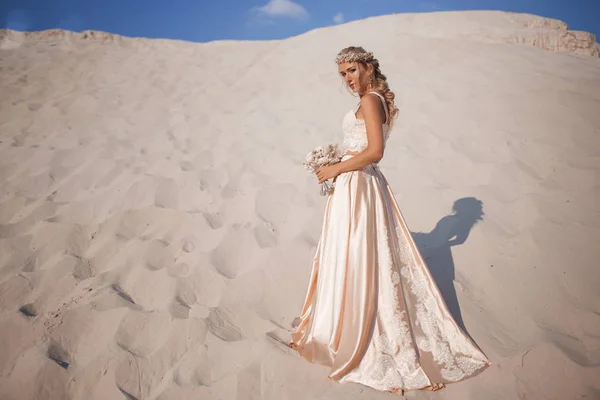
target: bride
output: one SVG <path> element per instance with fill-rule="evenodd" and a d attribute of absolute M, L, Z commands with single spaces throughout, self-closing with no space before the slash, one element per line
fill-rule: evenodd
<path fill-rule="evenodd" d="M 317 170 L 319 183 L 332 178 L 336 181 L 334 193 L 328 198 L 321 235 L 314 259 L 308 288 L 298 325 L 292 333 L 290 345 L 309 361 L 330 367 L 329 377 L 340 382 L 355 382 L 383 391 L 401 393 L 405 390 L 418 389 L 439 390 L 447 383 L 456 382 L 475 375 L 491 364 L 483 353 L 458 326 L 452 317 L 413 240 L 386 179 L 378 167 L 394 119 L 398 113 L 392 93 L 374 55 L 360 47 L 347 47 L 338 54 L 336 60 L 340 74 L 349 88 L 360 96 L 359 105 L 345 115 L 343 121 L 343 157 L 340 163 Z"/>

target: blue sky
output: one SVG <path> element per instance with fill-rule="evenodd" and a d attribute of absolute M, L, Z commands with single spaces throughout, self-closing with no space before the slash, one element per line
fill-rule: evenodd
<path fill-rule="evenodd" d="M 96 1 L 74 0 L 0 0 L 0 23 L 2 27 L 20 30 L 40 30 L 52 28 L 62 28 L 77 31 L 89 29 L 106 31 L 127 36 L 180 39 L 201 42 L 224 39 L 251 40 L 280 39 L 300 34 L 312 29 L 379 15 L 407 12 L 421 12 L 443 10 L 499 10 L 530 13 L 560 19 L 567 23 L 571 29 L 590 31 L 600 38 L 600 0 L 340 0 L 149 0 L 108 0 Z"/>

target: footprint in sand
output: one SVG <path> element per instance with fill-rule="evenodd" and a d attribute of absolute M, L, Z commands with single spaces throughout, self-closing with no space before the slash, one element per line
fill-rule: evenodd
<path fill-rule="evenodd" d="M 178 203 L 179 187 L 177 183 L 174 179 L 160 178 L 160 182 L 156 190 L 155 199 L 154 203 L 156 207 L 177 209 Z"/>
<path fill-rule="evenodd" d="M 176 289 L 176 300 L 189 309 L 197 303 L 197 297 L 191 282 L 186 279 L 178 279 Z"/>
<path fill-rule="evenodd" d="M 119 346 L 134 355 L 140 357 L 145 357 L 151 354 L 167 340 L 169 331 L 168 329 L 164 329 L 171 321 L 169 314 L 164 311 L 149 312 L 149 313 L 130 310 L 125 316 L 121 322 L 115 336 L 116 341 Z"/>
<path fill-rule="evenodd" d="M 222 188 L 225 184 L 227 177 L 225 172 L 220 170 L 208 169 L 202 169 L 197 174 L 198 182 L 200 190 L 204 191 L 206 190 Z"/>
<path fill-rule="evenodd" d="M 239 372 L 247 368 L 252 364 L 253 360 L 264 355 L 264 345 L 258 341 L 248 341 L 232 342 L 214 341 L 210 342 L 199 356 L 194 360 L 189 360 L 185 366 L 194 369 L 186 370 L 183 368 L 179 368 L 175 375 L 176 382 L 185 385 L 203 386 L 211 388 L 228 377 L 236 377 Z"/>
<path fill-rule="evenodd" d="M 190 253 L 194 251 L 195 249 L 195 245 L 194 241 L 190 238 L 184 238 L 182 242 L 182 250 L 187 253 Z"/>
<path fill-rule="evenodd" d="M 47 354 L 48 357 L 55 362 L 64 369 L 68 369 L 71 363 L 68 361 L 69 357 L 67 353 L 57 341 L 51 340 L 48 347 Z"/>
<path fill-rule="evenodd" d="M 188 276 L 178 278 L 176 293 L 186 304 L 190 305 L 194 297 L 197 304 L 201 306 L 210 307 L 215 307 L 220 304 L 226 285 L 226 279 L 212 268 L 210 266 L 196 265 L 193 273 Z M 193 297 L 187 291 L 193 291 Z"/>
<path fill-rule="evenodd" d="M 201 214 L 204 216 L 204 217 L 208 225 L 213 229 L 218 229 L 222 227 L 223 226 L 222 219 L 219 213 L 207 213 L 205 212 Z"/>
<path fill-rule="evenodd" d="M 186 263 L 181 262 L 176 264 L 171 267 L 167 267 L 167 271 L 169 276 L 172 277 L 176 277 L 188 275 L 190 268 L 188 264 Z"/>
<path fill-rule="evenodd" d="M 151 354 L 145 357 L 137 357 L 127 352 L 119 356 L 115 372 L 115 383 L 121 391 L 136 399 L 154 398 L 150 395 L 160 386 L 165 383 L 165 379 L 169 376 L 170 372 L 184 357 L 189 351 L 194 351 L 202 346 L 206 340 L 207 329 L 206 324 L 203 320 L 195 319 L 191 320 L 173 320 L 169 325 L 159 329 L 168 333 L 165 342 Z"/>
<path fill-rule="evenodd" d="M 36 306 L 32 303 L 27 303 L 29 304 L 24 305 L 19 308 L 19 312 L 28 317 L 34 317 L 38 315 L 39 313 Z"/>
<path fill-rule="evenodd" d="M 75 365 L 79 368 L 85 366 L 107 351 L 114 341 L 114 336 L 124 316 L 130 311 L 125 308 L 102 311 L 93 310 L 87 305 L 70 309 L 63 313 L 58 311 L 51 321 L 44 321 L 49 333 L 49 347 L 48 356 L 61 365 Z"/>
<path fill-rule="evenodd" d="M 282 226 L 286 224 L 289 216 L 291 205 L 296 194 L 296 188 L 290 184 L 278 184 L 268 186 L 260 190 L 256 196 L 255 211 L 258 216 L 265 221 L 271 224 L 276 231 L 280 230 Z"/>
<path fill-rule="evenodd" d="M 41 103 L 28 103 L 28 105 L 27 106 L 30 111 L 35 111 L 33 112 L 40 110 L 43 106 L 43 104 Z"/>
<path fill-rule="evenodd" d="M 268 223 L 263 222 L 255 226 L 253 230 L 254 236 L 258 245 L 262 248 L 267 248 L 276 246 L 278 242 L 278 235 L 274 228 Z"/>
<path fill-rule="evenodd" d="M 189 171 L 193 171 L 195 168 L 193 163 L 189 161 L 184 161 L 180 163 L 180 166 L 181 170 L 186 172 Z"/>
<path fill-rule="evenodd" d="M 174 253 L 174 249 L 168 245 L 169 244 L 162 240 L 149 240 L 147 243 L 147 249 L 145 253 L 145 257 L 146 263 L 147 268 L 153 271 L 157 271 L 166 267 L 173 265 L 175 258 Z"/>
<path fill-rule="evenodd" d="M 119 284 L 115 284 L 111 285 L 111 287 L 120 297 L 135 306 L 138 306 L 129 294 L 128 294 L 121 288 Z"/>
<path fill-rule="evenodd" d="M 85 258 L 81 257 L 69 256 L 65 257 L 73 257 L 75 265 L 73 269 L 73 276 L 78 282 L 89 278 L 94 276 L 94 271 L 91 264 L 91 261 Z"/>
<path fill-rule="evenodd" d="M 226 307 L 219 307 L 211 310 L 206 320 L 209 328 L 212 333 L 223 340 L 229 342 L 239 341 L 245 338 L 244 334 L 238 326 L 234 322 L 234 316 Z"/>
<path fill-rule="evenodd" d="M 113 288 L 122 297 L 148 311 L 164 309 L 170 304 L 174 296 L 176 281 L 169 276 L 166 270 L 153 271 L 140 266 L 134 266 L 117 278 Z"/>
<path fill-rule="evenodd" d="M 238 229 L 240 230 L 230 231 L 224 236 L 219 244 L 210 254 L 210 260 L 216 271 L 227 278 L 232 279 L 253 267 L 251 260 L 255 260 L 259 250 L 251 230 L 247 229 Z"/>
<path fill-rule="evenodd" d="M 174 300 L 168 308 L 169 312 L 173 318 L 178 319 L 188 319 L 190 314 L 190 308 L 176 299 L 174 299 Z"/>
<path fill-rule="evenodd" d="M 211 151 L 206 151 L 206 150 L 200 152 L 196 154 L 192 162 L 195 167 L 201 169 L 207 168 L 211 168 L 212 167 L 214 162 L 213 155 Z"/>
<path fill-rule="evenodd" d="M 29 299 L 30 296 L 34 289 L 31 281 L 21 274 L 17 275 L 16 274 L 8 279 L 0 285 L 0 311 L 14 310 Z"/>

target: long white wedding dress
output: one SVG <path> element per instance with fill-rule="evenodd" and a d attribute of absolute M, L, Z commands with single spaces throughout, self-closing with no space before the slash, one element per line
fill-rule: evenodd
<path fill-rule="evenodd" d="M 447 383 L 456 382 L 475 375 L 491 364 L 489 360 L 454 321 L 410 233 L 386 179 L 375 163 L 358 170 L 337 176 L 334 193 L 328 198 L 321 235 L 314 259 L 307 293 L 297 328 L 292 334 L 291 344 L 306 360 L 331 367 L 329 377 L 342 382 L 356 382 L 378 390 L 398 392 L 414 389 L 439 389 Z M 368 146 L 365 122 L 356 118 L 354 108 L 343 119 L 344 151 L 360 152 Z M 389 136 L 387 120 L 383 127 L 385 142 Z M 380 94 L 373 92 L 382 100 L 387 113 L 386 102 Z"/>

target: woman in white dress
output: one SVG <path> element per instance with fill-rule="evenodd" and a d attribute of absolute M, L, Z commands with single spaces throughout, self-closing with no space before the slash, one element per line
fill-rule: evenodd
<path fill-rule="evenodd" d="M 386 179 L 378 167 L 392 123 L 398 112 L 385 76 L 381 73 L 378 60 L 359 46 L 341 50 L 336 59 L 339 71 L 349 88 L 360 96 L 360 103 L 345 115 L 343 121 L 343 142 L 344 156 L 339 164 L 319 169 L 316 174 L 320 183 L 328 179 L 335 179 L 335 191 L 328 197 L 321 235 L 314 259 L 308 288 L 298 325 L 292 335 L 290 345 L 306 360 L 331 367 L 329 377 L 340 382 L 355 382 L 383 391 L 401 393 L 405 390 L 418 389 L 438 390 L 447 383 L 456 382 L 475 375 L 491 364 L 485 355 L 459 327 L 452 317 L 409 231 Z"/>

